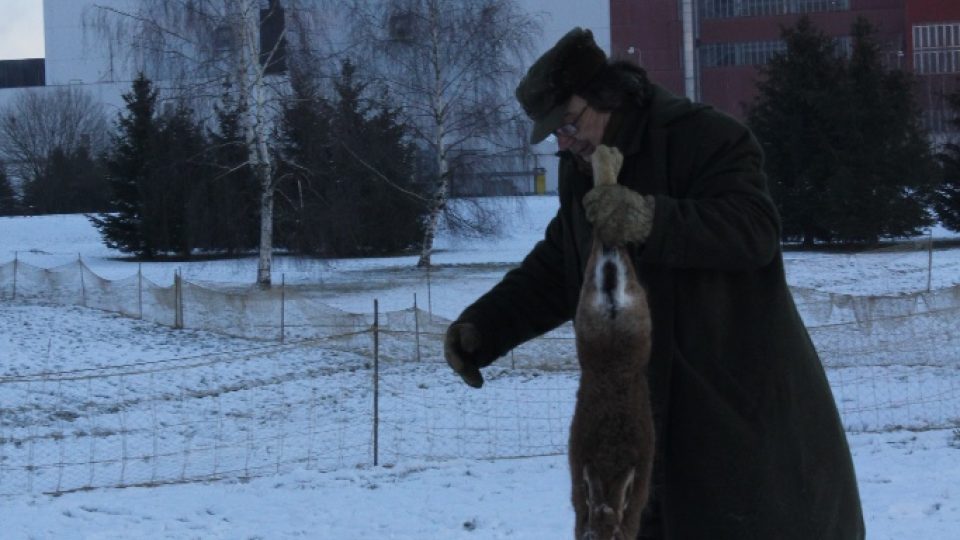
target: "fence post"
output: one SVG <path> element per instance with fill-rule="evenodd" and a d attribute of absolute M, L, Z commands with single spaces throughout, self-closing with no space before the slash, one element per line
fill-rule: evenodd
<path fill-rule="evenodd" d="M 128 431 L 126 420 L 126 379 L 122 373 L 119 378 L 118 391 L 119 403 L 118 412 L 119 416 L 121 447 L 121 454 L 120 458 L 121 465 L 120 470 L 119 487 L 125 487 L 126 476 L 125 476 L 128 459 L 128 441 L 127 439 Z"/>
<path fill-rule="evenodd" d="M 63 416 L 57 414 L 57 431 L 59 436 L 57 437 L 58 447 L 58 456 L 59 460 L 57 470 L 57 483 L 55 493 L 61 493 L 63 486 L 63 476 L 65 464 L 65 457 L 66 451 L 64 443 L 64 435 L 65 431 Z M 57 392 L 57 411 L 63 411 L 63 400 L 62 379 L 58 379 Z"/>
<path fill-rule="evenodd" d="M 416 358 L 418 363 L 422 361 L 421 356 L 420 331 L 419 326 L 419 313 L 417 301 L 417 296 L 414 292 L 414 309 L 415 331 L 416 353 Z"/>
<path fill-rule="evenodd" d="M 281 285 L 280 320 L 280 342 L 284 344 L 285 332 L 285 273 L 281 274 L 282 278 Z"/>
<path fill-rule="evenodd" d="M 78 265 L 80 274 L 82 306 L 87 308 L 86 294 L 85 283 L 83 262 L 82 259 L 82 255 L 78 252 Z"/>
<path fill-rule="evenodd" d="M 89 455 L 88 459 L 89 467 L 89 478 L 87 483 L 87 487 L 94 488 L 96 456 L 96 437 L 97 429 L 95 421 L 96 414 L 94 413 L 87 416 L 87 431 L 90 433 L 89 438 Z M 92 390 L 92 385 L 93 377 L 87 378 L 87 396 L 88 402 L 93 403 L 93 398 L 94 394 Z"/>
<path fill-rule="evenodd" d="M 17 288 L 18 263 L 18 251 L 15 251 L 14 267 L 13 278 L 13 300 L 16 300 Z"/>
<path fill-rule="evenodd" d="M 932 269 L 933 247 L 933 233 L 931 228 L 929 237 L 928 246 L 928 272 L 926 292 L 931 292 L 932 278 Z"/>
<path fill-rule="evenodd" d="M 311 470 L 313 466 L 312 461 L 314 441 L 316 436 L 316 416 L 317 394 L 317 388 L 315 386 L 311 388 L 311 396 L 308 409 L 308 422 L 309 426 L 308 431 L 309 434 L 307 451 L 306 466 L 307 470 Z"/>
<path fill-rule="evenodd" d="M 178 285 L 178 276 L 176 268 L 174 271 L 174 280 L 173 284 L 174 290 L 174 319 L 173 323 L 175 329 L 176 327 L 177 329 L 179 308 L 178 307 L 179 302 Z"/>
<path fill-rule="evenodd" d="M 378 466 L 379 456 L 379 321 L 378 300 L 374 299 L 374 321 L 373 328 L 374 350 L 373 390 L 373 454 L 374 466 Z"/>
<path fill-rule="evenodd" d="M 174 276 L 175 308 L 175 315 L 174 327 L 177 329 L 182 329 L 183 327 L 182 277 L 179 269 L 177 269 Z"/>
<path fill-rule="evenodd" d="M 38 469 L 35 465 L 34 460 L 35 444 L 38 439 L 37 432 L 37 427 L 40 422 L 35 419 L 31 418 L 29 430 L 29 441 L 27 453 L 27 457 L 28 461 L 26 470 L 28 471 L 28 483 L 27 490 L 29 494 L 33 494 L 35 474 Z M 28 380 L 26 390 L 28 403 L 33 402 L 34 396 L 32 390 L 32 381 Z M 46 375 L 42 375 L 41 382 L 46 383 Z"/>
<path fill-rule="evenodd" d="M 152 470 L 150 482 L 152 484 L 156 482 L 158 470 L 159 452 L 158 440 L 159 436 L 156 400 L 151 399 L 152 441 L 152 456 L 149 458 L 152 463 Z M 149 378 L 151 395 L 157 395 L 154 373 L 152 371 Z M 217 399 L 219 400 L 219 394 Z"/>
<path fill-rule="evenodd" d="M 142 263 L 138 263 L 138 305 L 139 319 L 142 320 L 143 318 L 143 312 L 142 289 Z"/>
<path fill-rule="evenodd" d="M 428 303 L 428 313 L 430 322 L 432 322 L 432 296 L 431 275 L 431 271 L 432 265 L 428 264 L 426 269 L 427 275 L 427 281 Z"/>

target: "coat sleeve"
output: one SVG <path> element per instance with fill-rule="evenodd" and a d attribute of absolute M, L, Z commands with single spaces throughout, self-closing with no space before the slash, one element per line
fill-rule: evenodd
<path fill-rule="evenodd" d="M 540 241 L 524 259 L 519 267 L 507 273 L 499 283 L 464 310 L 457 321 L 472 322 L 480 329 L 481 343 L 478 358 L 482 367 L 488 365 L 517 345 L 555 328 L 572 317 L 572 310 L 566 299 L 563 248 L 564 242 L 561 215 L 559 211 L 547 227 L 544 239 Z"/>
<path fill-rule="evenodd" d="M 763 170 L 763 155 L 759 144 L 747 128 L 729 117 L 710 111 L 701 115 L 701 119 L 682 132 L 700 139 L 689 149 L 689 155 L 670 157 L 674 164 L 681 160 L 690 164 L 684 178 L 669 180 L 675 189 L 673 194 L 656 194 L 653 228 L 640 257 L 643 262 L 659 264 L 674 268 L 735 270 L 751 270 L 767 265 L 779 251 L 780 219 L 768 191 Z"/>

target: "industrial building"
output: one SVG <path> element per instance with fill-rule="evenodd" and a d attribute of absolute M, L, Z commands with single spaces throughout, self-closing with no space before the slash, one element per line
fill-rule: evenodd
<path fill-rule="evenodd" d="M 755 96 L 758 70 L 773 55 L 786 49 L 780 38 L 781 28 L 794 25 L 801 16 L 808 15 L 815 25 L 843 46 L 849 46 L 851 25 L 859 17 L 866 17 L 878 30 L 878 38 L 888 65 L 909 70 L 918 76 L 918 101 L 924 112 L 924 123 L 934 136 L 943 135 L 948 129 L 949 112 L 943 97 L 957 89 L 960 75 L 960 1 L 954 0 L 610 0 L 611 50 L 615 56 L 635 61 L 647 70 L 653 80 L 675 92 L 712 105 L 741 119 Z"/>

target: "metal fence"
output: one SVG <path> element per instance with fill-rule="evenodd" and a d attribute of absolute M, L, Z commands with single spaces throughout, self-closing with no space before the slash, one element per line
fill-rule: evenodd
<path fill-rule="evenodd" d="M 34 302 L 85 305 L 169 325 L 272 338 L 242 350 L 103 367 L 0 377 L 0 495 L 66 492 L 85 489 L 260 476 L 301 468 L 328 470 L 363 465 L 450 458 L 491 459 L 564 453 L 578 377 L 572 331 L 569 324 L 521 346 L 486 371 L 489 382 L 479 393 L 460 384 L 442 362 L 442 335 L 448 321 L 412 306 L 407 310 L 353 314 L 322 305 L 314 298 L 282 290 L 221 291 L 180 280 L 164 288 L 140 277 L 109 281 L 95 275 L 80 260 L 68 266 L 42 270 L 19 262 L 0 266 L 0 293 L 8 306 Z M 861 297 L 794 288 L 795 298 L 824 361 L 845 426 L 849 432 L 948 428 L 960 425 L 960 311 L 960 286 L 908 295 Z"/>

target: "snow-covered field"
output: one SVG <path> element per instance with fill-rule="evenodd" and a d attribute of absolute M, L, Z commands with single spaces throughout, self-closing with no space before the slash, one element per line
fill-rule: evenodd
<path fill-rule="evenodd" d="M 443 365 L 436 347 L 425 344 L 422 363 L 398 360 L 405 345 L 392 345 L 382 367 L 379 465 L 373 466 L 369 417 L 371 364 L 367 345 L 350 341 L 286 344 L 229 337 L 200 330 L 179 330 L 74 306 L 34 305 L 0 300 L 0 495 L 0 539 L 99 539 L 104 538 L 545 539 L 570 538 L 572 527 L 567 470 L 562 448 L 577 375 L 568 370 L 497 367 L 490 370 L 489 383 L 480 392 L 465 388 Z M 503 237 L 481 240 L 440 237 L 429 291 L 423 273 L 412 269 L 417 258 L 317 261 L 280 257 L 273 268 L 292 286 L 314 287 L 324 302 L 348 311 L 368 314 L 376 297 L 385 311 L 409 308 L 414 293 L 438 315 L 450 319 L 525 255 L 557 208 L 554 196 L 498 202 L 506 226 Z M 956 429 L 868 432 L 848 423 L 870 538 L 960 539 L 960 420 Z M 934 251 L 931 263 L 925 250 L 847 255 L 789 252 L 785 255 L 790 285 L 839 294 L 899 294 L 944 288 L 960 285 L 960 249 Z M 903 360 L 909 367 L 856 365 L 829 369 L 842 408 L 862 394 L 889 393 L 891 403 L 911 392 L 904 411 L 892 406 L 891 419 L 876 418 L 879 425 L 904 424 L 922 414 L 951 415 L 960 399 L 960 357 L 952 344 L 937 362 Z M 114 280 L 136 274 L 137 267 L 103 246 L 82 215 L 0 219 L 0 265 L 14 258 L 44 268 L 75 261 L 78 256 L 99 275 Z M 245 284 L 255 276 L 255 259 L 143 264 L 143 276 L 158 283 L 170 283 L 178 267 L 189 282 Z M 157 487 L 81 490 L 54 497 L 41 492 L 86 486 L 162 483 Z M 176 483 L 176 477 L 226 477 L 219 481 Z M 27 472 L 10 464 L 57 463 Z M 928 400 L 938 412 L 917 406 Z M 489 459 L 493 456 L 537 456 Z"/>
<path fill-rule="evenodd" d="M 281 538 L 435 540 L 498 539 L 554 540 L 572 537 L 573 518 L 568 499 L 569 482 L 564 456 L 493 461 L 457 460 L 438 462 L 409 462 L 393 467 L 349 468 L 331 472 L 298 471 L 243 483 L 194 484 L 95 491 L 56 497 L 35 496 L 4 499 L 0 511 L 4 538 L 67 539 L 277 539 Z M 959 448 L 948 448 L 945 432 L 853 436 L 851 440 L 870 539 L 895 539 L 954 540 L 960 532 Z"/>

